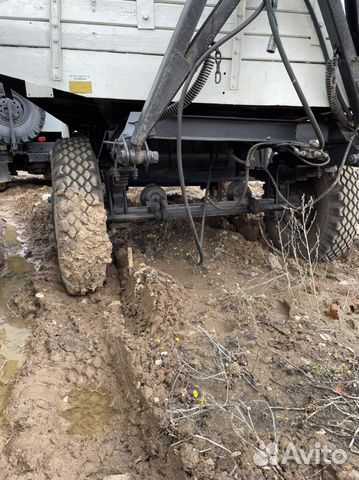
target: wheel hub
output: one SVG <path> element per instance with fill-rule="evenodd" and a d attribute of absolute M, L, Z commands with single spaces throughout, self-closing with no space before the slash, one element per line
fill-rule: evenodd
<path fill-rule="evenodd" d="M 15 127 L 21 124 L 25 118 L 25 110 L 23 105 L 21 101 L 17 98 L 9 99 L 4 97 L 0 99 L 0 122 L 4 125 L 10 126 L 9 104 L 11 105 L 12 115 L 13 120 Z"/>
<path fill-rule="evenodd" d="M 146 206 L 153 206 L 158 204 L 163 203 L 167 204 L 167 196 L 165 191 L 160 187 L 156 185 L 147 185 L 142 191 L 140 197 L 140 201 L 141 205 Z"/>

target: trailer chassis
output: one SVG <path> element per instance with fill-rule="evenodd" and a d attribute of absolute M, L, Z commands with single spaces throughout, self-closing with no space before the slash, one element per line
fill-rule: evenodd
<path fill-rule="evenodd" d="M 169 104 L 181 87 L 198 60 L 214 41 L 220 30 L 239 4 L 241 0 L 223 0 L 218 2 L 196 35 L 195 33 L 198 23 L 206 4 L 206 0 L 187 0 L 148 97 L 132 132 L 129 137 L 127 126 L 120 137 L 123 147 L 119 152 L 119 160 L 125 163 L 149 163 L 157 161 L 157 156 L 147 149 L 142 149 L 146 141 L 152 134 L 153 130 Z M 338 0 L 318 0 L 318 1 L 334 52 L 340 57 L 339 68 L 356 125 L 359 121 L 359 59 L 353 39 L 357 36 L 356 26 L 352 19 L 346 17 L 343 7 Z M 353 11 L 353 5 L 347 14 Z"/>
<path fill-rule="evenodd" d="M 114 222 L 152 218 L 161 220 L 186 215 L 183 206 L 170 207 L 164 203 L 140 207 L 137 211 L 127 206 L 126 190 L 130 178 L 137 179 L 139 165 L 145 165 L 145 171 L 159 162 L 160 153 L 149 148 L 151 140 L 176 140 L 178 136 L 177 123 L 176 119 L 163 119 L 163 114 L 173 98 L 179 91 L 197 62 L 213 43 L 220 30 L 241 1 L 239 0 L 220 0 L 195 35 L 195 31 L 206 4 L 206 0 L 187 0 L 150 92 L 141 113 L 133 112 L 129 115 L 126 126 L 119 136 L 107 144 L 115 163 L 110 174 L 112 178 L 107 181 L 109 197 L 109 221 Z M 251 145 L 261 142 L 266 142 L 282 144 L 286 142 L 303 142 L 308 144 L 309 148 L 297 152 L 307 158 L 325 158 L 326 153 L 317 150 L 315 130 L 308 121 L 294 122 L 270 120 L 208 117 L 184 117 L 182 121 L 182 141 L 202 141 L 226 143 L 234 142 L 246 145 Z M 359 68 L 357 52 L 354 42 L 357 24 L 346 17 L 341 3 L 336 0 L 319 0 L 319 5 L 335 55 L 339 55 L 339 67 L 355 124 L 359 123 Z M 348 136 L 334 122 L 328 123 L 323 122 L 320 126 L 328 150 L 344 151 Z M 254 204 L 248 201 L 241 205 L 235 202 L 229 208 L 230 214 L 254 211 L 279 210 L 284 206 L 268 198 Z M 328 167 L 316 172 L 318 176 L 337 167 L 339 155 L 334 155 Z M 222 215 L 226 209 L 219 205 L 206 208 L 207 215 Z M 198 216 L 200 208 L 191 205 L 192 216 Z M 257 158 L 252 158 L 251 168 L 260 168 Z M 307 167 L 307 176 L 313 176 L 313 168 Z M 349 158 L 357 157 L 355 148 Z M 275 15 L 276 3 L 272 2 L 273 10 Z M 231 170 L 239 172 L 235 165 Z M 347 14 L 353 11 L 353 5 Z"/>

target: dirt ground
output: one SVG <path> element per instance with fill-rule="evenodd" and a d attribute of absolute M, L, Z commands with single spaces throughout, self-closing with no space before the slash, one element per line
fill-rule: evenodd
<path fill-rule="evenodd" d="M 111 232 L 114 257 L 104 287 L 87 297 L 70 297 L 65 293 L 59 274 L 50 216 L 49 187 L 23 183 L 0 194 L 0 231 L 7 232 L 0 243 L 0 263 L 4 254 L 0 287 L 0 358 L 2 366 L 0 381 L 0 478 L 6 480 L 159 479 L 242 479 L 303 479 L 358 480 L 359 424 L 358 358 L 359 298 L 358 291 L 359 251 L 358 241 L 343 260 L 311 266 L 274 250 L 263 237 L 261 218 L 216 221 L 206 228 L 206 263 L 196 267 L 193 242 L 185 220 L 166 224 L 133 225 Z M 282 453 L 291 451 L 292 457 L 285 459 Z M 322 446 L 331 450 L 326 459 Z M 10 238 L 15 226 L 17 239 Z"/>

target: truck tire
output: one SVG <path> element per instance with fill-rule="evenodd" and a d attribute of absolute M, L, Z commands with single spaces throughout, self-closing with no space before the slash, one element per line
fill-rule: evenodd
<path fill-rule="evenodd" d="M 59 268 L 64 285 L 68 293 L 72 295 L 83 295 L 94 290 L 102 285 L 106 278 L 106 265 L 111 262 L 111 244 L 107 233 L 105 212 L 101 180 L 96 158 L 89 142 L 86 138 L 80 136 L 60 140 L 55 144 L 52 154 L 52 177 L 53 193 L 52 197 L 54 229 L 57 247 Z"/>
<path fill-rule="evenodd" d="M 315 258 L 321 261 L 333 260 L 342 256 L 349 248 L 357 235 L 357 227 L 359 223 L 359 169 L 346 166 L 343 170 L 340 180 L 334 188 L 321 200 L 313 206 L 313 211 L 306 227 L 309 249 L 304 247 L 300 238 L 295 239 L 297 251 L 306 259 Z M 283 248 L 283 244 L 288 246 L 295 235 L 286 217 L 288 213 L 284 212 L 281 218 L 277 219 L 270 213 L 265 215 L 266 229 L 270 238 L 277 248 Z M 289 202 L 299 204 L 302 195 L 310 195 L 314 199 L 327 190 L 335 179 L 331 176 L 325 173 L 321 178 L 309 179 L 305 182 L 297 182 L 294 186 L 292 196 L 290 193 Z M 312 254 L 308 253 L 313 249 Z"/>
<path fill-rule="evenodd" d="M 0 142 L 7 144 L 11 143 L 9 108 L 9 101 L 11 104 L 15 135 L 17 142 L 22 143 L 29 141 L 36 137 L 41 131 L 44 125 L 47 113 L 20 95 L 12 91 L 13 98 L 9 99 L 0 95 L 0 138 Z M 2 85 L 0 82 L 0 94 L 2 91 Z"/>

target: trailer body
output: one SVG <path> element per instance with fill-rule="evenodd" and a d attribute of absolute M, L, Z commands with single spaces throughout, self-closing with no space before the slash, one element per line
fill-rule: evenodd
<path fill-rule="evenodd" d="M 96 99 L 131 101 L 143 101 L 147 98 L 149 91 L 183 8 L 184 0 L 31 0 L 14 0 L 3 3 L 0 24 L 0 52 L 2 60 L 1 73 L 9 77 L 24 80 L 27 98 L 52 98 L 55 89 Z M 277 53 L 267 53 L 268 40 L 271 34 L 265 11 L 256 21 L 222 48 L 221 81 L 218 85 L 214 81 L 214 71 L 210 80 L 195 102 L 205 104 L 237 106 L 282 106 L 299 107 L 300 103 Z M 310 104 L 314 107 L 328 108 L 328 101 L 325 90 L 325 62 L 312 21 L 303 0 L 280 0 L 278 10 L 278 21 L 281 34 L 291 62 Z M 240 24 L 260 4 L 259 0 L 242 0 L 222 29 L 221 34 L 227 33 Z M 203 13 L 199 27 L 217 2 L 209 0 Z M 314 7 L 325 30 L 317 0 L 314 0 Z"/>

